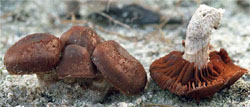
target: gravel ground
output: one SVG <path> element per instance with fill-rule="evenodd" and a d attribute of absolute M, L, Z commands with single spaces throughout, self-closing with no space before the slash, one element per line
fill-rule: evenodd
<path fill-rule="evenodd" d="M 59 37 L 64 32 L 75 24 L 71 23 L 66 23 L 61 21 L 60 15 L 64 14 L 65 6 L 64 2 L 57 0 L 49 1 L 51 0 L 0 0 L 0 27 L 1 25 L 0 36 L 0 106 L 95 106 L 99 107 L 106 106 L 149 106 L 153 104 L 161 106 L 168 105 L 189 107 L 200 106 L 250 106 L 250 72 L 247 73 L 228 89 L 224 89 L 217 93 L 210 99 L 203 99 L 198 106 L 195 101 L 191 99 L 177 96 L 166 90 L 161 90 L 151 79 L 149 75 L 149 67 L 152 62 L 174 50 L 183 51 L 181 43 L 184 38 L 187 25 L 190 18 L 200 3 L 204 3 L 216 8 L 223 8 L 226 10 L 222 19 L 222 23 L 218 29 L 211 34 L 211 43 L 215 49 L 225 48 L 235 63 L 249 70 L 250 66 L 250 9 L 249 5 L 244 7 L 236 4 L 236 0 L 229 0 L 225 1 L 221 0 L 207 0 L 203 1 L 199 0 L 181 0 L 163 0 L 142 0 L 119 2 L 118 5 L 132 3 L 136 3 L 152 9 L 168 17 L 178 17 L 183 19 L 183 24 L 169 24 L 159 29 L 159 25 L 151 25 L 140 27 L 134 27 L 130 29 L 115 25 L 99 25 L 87 20 L 86 15 L 99 9 L 103 9 L 107 5 L 99 4 L 95 10 L 88 7 L 94 3 L 87 3 L 83 0 L 82 7 L 80 12 L 83 16 L 81 25 L 91 27 L 95 29 L 99 35 L 107 40 L 114 40 L 118 42 L 142 63 L 146 70 L 148 76 L 149 82 L 144 92 L 136 96 L 125 96 L 119 93 L 110 96 L 99 102 L 100 97 L 98 92 L 86 89 L 85 91 L 77 84 L 66 84 L 61 81 L 56 84 L 54 88 L 48 89 L 40 89 L 36 75 L 31 75 L 17 76 L 8 74 L 3 64 L 3 58 L 4 54 L 8 48 L 21 38 L 29 34 L 41 32 L 45 32 L 53 34 Z M 244 1 L 250 4 L 249 0 Z"/>

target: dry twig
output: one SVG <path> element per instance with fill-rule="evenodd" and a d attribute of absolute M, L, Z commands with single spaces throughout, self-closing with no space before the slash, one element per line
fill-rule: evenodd
<path fill-rule="evenodd" d="M 132 28 L 128 25 L 121 22 L 113 18 L 107 14 L 102 12 L 96 12 L 99 14 L 107 18 L 111 21 L 115 23 L 116 24 L 120 25 L 128 29 L 132 30 Z"/>

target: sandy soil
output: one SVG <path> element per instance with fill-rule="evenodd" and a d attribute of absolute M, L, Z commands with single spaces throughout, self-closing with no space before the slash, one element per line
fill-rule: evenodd
<path fill-rule="evenodd" d="M 50 1 L 46 0 L 34 1 L 36 0 L 2 0 L 0 3 L 0 27 L 1 25 L 0 36 L 0 106 L 94 106 L 98 107 L 107 106 L 149 106 L 153 104 L 161 106 L 166 105 L 192 107 L 197 106 L 240 106 L 250 106 L 250 72 L 247 73 L 228 89 L 224 89 L 214 95 L 213 98 L 201 100 L 199 105 L 196 104 L 195 100 L 177 96 L 166 90 L 161 90 L 150 78 L 148 69 L 151 63 L 155 60 L 165 55 L 174 50 L 183 51 L 181 43 L 185 37 L 185 33 L 188 22 L 195 10 L 201 3 L 205 3 L 213 7 L 226 9 L 220 27 L 211 34 L 211 43 L 215 49 L 225 48 L 236 64 L 241 66 L 249 70 L 250 66 L 250 7 L 243 7 L 237 4 L 235 0 L 229 0 L 225 1 L 221 0 L 216 1 L 212 0 L 207 0 L 203 1 L 197 0 L 183 1 L 178 4 L 178 0 L 158 0 L 154 1 L 149 0 L 143 1 L 143 0 L 119 2 L 119 5 L 131 3 L 137 3 L 154 10 L 165 16 L 183 18 L 183 24 L 169 24 L 160 28 L 156 28 L 160 25 L 151 25 L 140 27 L 134 27 L 131 29 L 116 25 L 99 25 L 87 20 L 86 15 L 94 11 L 94 9 L 87 7 L 94 4 L 83 1 L 80 12 L 83 16 L 82 23 L 76 23 L 79 25 L 88 26 L 94 28 L 100 36 L 108 40 L 114 40 L 118 42 L 142 63 L 146 70 L 148 76 L 149 82 L 144 92 L 136 96 L 126 96 L 118 93 L 101 100 L 100 93 L 88 89 L 84 90 L 77 84 L 66 84 L 61 81 L 56 84 L 54 88 L 50 89 L 40 89 L 36 75 L 31 75 L 17 76 L 8 74 L 3 64 L 3 60 L 4 54 L 8 48 L 25 35 L 40 32 L 45 32 L 53 34 L 59 37 L 64 32 L 75 24 L 73 23 L 66 23 L 60 19 L 60 15 L 64 14 L 65 6 L 64 2 L 57 0 Z M 98 10 L 103 9 L 107 4 L 98 4 Z M 249 4 L 250 1 L 244 0 Z"/>

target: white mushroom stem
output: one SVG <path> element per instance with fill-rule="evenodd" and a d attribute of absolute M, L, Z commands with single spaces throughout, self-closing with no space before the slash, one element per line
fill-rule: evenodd
<path fill-rule="evenodd" d="M 209 61 L 209 44 L 211 31 L 219 26 L 222 15 L 224 12 L 224 10 L 222 9 L 217 9 L 204 5 L 200 5 L 200 7 L 196 10 L 189 23 L 187 30 L 185 44 L 185 51 L 183 57 L 185 59 L 190 62 L 194 62 L 195 66 L 199 68 L 206 66 Z"/>
<path fill-rule="evenodd" d="M 49 73 L 38 73 L 36 74 L 37 76 L 40 87 L 43 87 L 41 88 L 46 87 L 51 87 L 52 85 L 53 84 L 57 82 L 58 80 L 58 78 L 56 74 L 54 73 L 56 72 L 51 72 Z"/>

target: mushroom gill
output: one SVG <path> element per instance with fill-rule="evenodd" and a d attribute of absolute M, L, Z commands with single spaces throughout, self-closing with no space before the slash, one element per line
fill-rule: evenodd
<path fill-rule="evenodd" d="M 214 51 L 209 54 L 210 58 L 210 62 L 208 62 L 207 66 L 204 66 L 201 70 L 192 63 L 182 58 L 183 54 L 182 52 L 174 51 L 167 55 L 153 62 L 150 67 L 150 73 L 153 80 L 163 89 L 167 89 L 174 93 L 178 95 L 184 95 L 189 96 L 199 101 L 200 98 L 205 98 L 213 96 L 216 92 L 223 88 L 231 85 L 243 75 L 247 70 L 235 65 L 229 57 L 227 53 L 223 48 L 218 52 Z"/>

